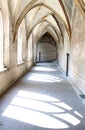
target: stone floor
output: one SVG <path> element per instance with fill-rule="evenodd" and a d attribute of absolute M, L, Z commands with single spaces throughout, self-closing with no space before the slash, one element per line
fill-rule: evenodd
<path fill-rule="evenodd" d="M 56 65 L 56 61 L 51 63 L 44 63 L 36 64 L 30 71 L 30 72 L 20 79 L 1 97 L 0 102 L 0 130 L 85 130 L 85 106 L 82 102 L 82 101 L 71 85 L 67 80 L 66 76 L 65 75 L 60 67 Z"/>

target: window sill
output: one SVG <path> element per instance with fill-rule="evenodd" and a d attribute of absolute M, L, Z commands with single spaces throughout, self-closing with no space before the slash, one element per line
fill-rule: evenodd
<path fill-rule="evenodd" d="M 21 61 L 16 64 L 19 65 L 20 65 L 24 63 L 24 61 Z"/>
<path fill-rule="evenodd" d="M 28 61 L 32 61 L 32 58 L 29 58 Z"/>
<path fill-rule="evenodd" d="M 7 70 L 7 68 L 0 68 L 0 72 L 3 72 Z"/>

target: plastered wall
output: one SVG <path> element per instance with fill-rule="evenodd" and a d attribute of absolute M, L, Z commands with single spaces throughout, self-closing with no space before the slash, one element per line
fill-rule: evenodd
<path fill-rule="evenodd" d="M 70 61 L 70 75 L 73 79 L 74 81 L 77 85 L 81 91 L 85 93 L 85 20 L 83 16 L 79 10 L 77 6 L 76 8 L 74 4 L 74 7 L 72 19 L 72 34 L 71 45 L 70 54 L 71 52 Z"/>
<path fill-rule="evenodd" d="M 75 83 L 75 86 L 79 88 L 81 92 L 83 92 L 85 95 L 85 20 L 78 7 L 74 4 L 73 8 L 73 12 L 71 17 L 71 21 L 72 35 L 70 41 L 66 33 L 65 31 L 64 38 L 64 42 L 62 42 L 62 46 L 59 49 L 59 63 L 60 65 L 63 69 L 66 74 L 67 58 L 67 53 L 69 53 L 69 61 L 68 74 L 71 79 L 71 81 Z"/>
<path fill-rule="evenodd" d="M 34 62 L 30 61 L 26 64 L 24 62 L 23 64 L 9 69 L 4 71 L 5 72 L 1 72 L 0 75 L 0 95 L 6 91 L 7 89 L 8 88 L 18 79 L 24 74 L 32 67 L 33 63 Z"/>
<path fill-rule="evenodd" d="M 2 11 L 3 13 L 3 22 L 4 20 L 3 25 L 4 23 L 3 30 L 3 41 L 4 49 L 3 47 L 4 51 L 4 69 L 3 67 L 1 71 L 0 69 L 0 95 L 2 95 L 7 89 L 8 88 L 17 80 L 30 69 L 33 65 L 34 63 L 33 58 L 32 56 L 31 60 L 28 60 L 28 45 L 26 39 L 26 35 L 25 20 L 24 21 L 22 25 L 22 42 L 23 46 L 21 47 L 23 47 L 22 54 L 22 63 L 20 64 L 18 64 L 17 57 L 17 50 L 18 38 L 16 35 L 16 39 L 17 40 L 13 41 L 13 37 L 11 25 L 12 24 L 10 19 L 10 22 L 9 23 L 8 16 L 9 18 L 8 13 L 6 18 L 5 19 L 6 12 Z"/>
<path fill-rule="evenodd" d="M 57 50 L 55 46 L 50 43 L 38 43 L 37 52 L 37 62 L 40 62 L 45 61 L 43 62 L 48 61 L 52 61 L 56 59 L 57 57 Z"/>

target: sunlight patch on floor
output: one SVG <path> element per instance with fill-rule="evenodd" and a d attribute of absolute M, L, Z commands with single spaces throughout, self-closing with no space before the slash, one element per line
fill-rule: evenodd
<path fill-rule="evenodd" d="M 23 122 L 33 125 L 45 128 L 58 129 L 63 129 L 71 127 L 67 124 L 69 124 L 73 126 L 77 125 L 81 122 L 80 119 L 80 118 L 84 118 L 83 117 L 78 111 L 74 111 L 73 108 L 64 102 L 61 101 L 53 97 L 37 93 L 20 90 L 17 94 L 13 99 L 7 108 L 2 114 L 2 116 L 3 116 L 17 120 Z"/>
<path fill-rule="evenodd" d="M 67 110 L 72 110 L 72 107 L 71 107 L 65 103 L 64 102 L 61 102 L 57 103 L 52 103 L 59 106 Z"/>
<path fill-rule="evenodd" d="M 3 114 L 4 116 L 18 120 L 23 122 L 38 126 L 46 128 L 55 128 L 53 129 L 60 128 L 68 128 L 68 125 L 67 125 L 61 121 L 46 114 L 43 114 L 43 113 L 31 110 L 20 107 L 15 106 L 11 105 L 9 105 L 9 106 L 5 112 Z"/>
<path fill-rule="evenodd" d="M 49 72 L 54 71 L 56 70 L 48 67 L 38 67 L 40 66 L 36 67 L 38 66 L 34 67 L 32 70 L 42 71 Z"/>
<path fill-rule="evenodd" d="M 47 74 L 42 74 L 34 73 L 25 80 L 37 81 L 42 82 L 47 82 L 51 83 L 56 82 L 62 82 L 63 79 L 60 78 L 56 76 L 54 76 Z"/>
<path fill-rule="evenodd" d="M 69 113 L 65 113 L 63 114 L 54 114 L 55 116 L 59 118 L 64 120 L 65 121 L 66 121 L 75 126 L 76 125 L 80 123 L 80 120 L 75 117 L 73 117 L 75 116 Z"/>
<path fill-rule="evenodd" d="M 15 97 L 11 103 L 11 105 L 15 105 L 20 107 L 24 107 L 30 109 L 41 111 L 46 112 L 54 112 L 59 113 L 60 112 L 64 112 L 64 110 L 56 106 L 53 106 L 53 105 L 46 102 L 43 102 L 29 99 L 19 97 Z"/>
<path fill-rule="evenodd" d="M 56 98 L 52 97 L 48 95 L 44 95 L 39 93 L 24 91 L 25 90 L 20 90 L 17 94 L 17 96 L 23 97 L 36 100 L 50 102 L 59 102 L 60 100 Z"/>

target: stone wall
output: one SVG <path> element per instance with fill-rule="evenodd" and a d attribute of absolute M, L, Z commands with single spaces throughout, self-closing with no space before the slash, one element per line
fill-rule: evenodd
<path fill-rule="evenodd" d="M 71 79 L 80 90 L 82 92 L 85 94 L 85 20 L 79 9 L 75 4 L 74 2 L 72 13 L 71 26 L 72 32 L 71 39 L 69 39 L 66 33 L 66 32 L 65 30 L 64 37 L 64 43 L 62 43 L 62 45 L 59 50 L 59 63 L 60 65 L 63 69 L 66 74 L 67 58 L 67 53 L 69 53 L 69 63 L 68 74 L 70 79 L 71 77 Z"/>
<path fill-rule="evenodd" d="M 3 18 L 3 49 L 4 53 L 3 56 L 4 66 L 1 70 L 0 68 L 0 95 L 4 93 L 7 89 L 8 88 L 17 80 L 30 69 L 33 65 L 34 63 L 33 58 L 33 56 L 31 60 L 28 60 L 28 45 L 26 39 L 26 30 L 25 19 L 22 25 L 22 41 L 23 47 L 22 56 L 22 60 L 23 60 L 21 64 L 18 64 L 17 57 L 17 49 L 18 39 L 17 35 L 15 41 L 13 41 L 13 30 L 12 26 L 11 13 L 10 15 L 9 10 L 7 5 L 7 1 L 6 0 L 4 5 L 3 1 L 1 5 L 1 10 Z M 17 33 L 18 35 L 18 32 Z"/>
<path fill-rule="evenodd" d="M 77 6 L 76 8 L 75 4 L 73 9 L 72 24 L 72 34 L 71 45 L 70 54 L 71 52 L 70 61 L 70 74 L 72 78 L 77 85 L 81 91 L 85 93 L 85 19 L 84 19 L 82 14 L 81 13 L 81 12 Z"/>
<path fill-rule="evenodd" d="M 37 62 L 42 62 L 49 61 L 47 62 L 55 60 L 57 56 L 57 51 L 55 47 L 55 46 L 50 43 L 38 43 L 37 52 Z M 39 57 L 39 55 L 40 55 L 40 56 Z"/>
<path fill-rule="evenodd" d="M 20 65 L 6 70 L 2 72 L 0 72 L 0 95 L 3 93 L 16 81 L 24 74 L 32 67 L 33 63 L 32 61 L 27 62 L 29 63 L 24 63 Z"/>

